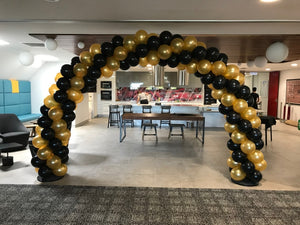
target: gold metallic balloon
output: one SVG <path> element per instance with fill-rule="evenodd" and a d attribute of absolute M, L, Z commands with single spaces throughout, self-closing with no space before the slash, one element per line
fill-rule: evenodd
<path fill-rule="evenodd" d="M 97 54 L 100 54 L 101 52 L 101 45 L 97 43 L 95 43 L 91 45 L 89 49 L 89 51 L 93 56 Z"/>
<path fill-rule="evenodd" d="M 135 40 L 135 37 L 132 35 L 128 36 L 125 36 L 124 40 L 123 41 L 123 46 L 128 52 L 130 51 L 134 51 L 136 46 L 136 44 L 134 40 Z"/>
<path fill-rule="evenodd" d="M 127 55 L 127 51 L 123 46 L 119 46 L 115 48 L 114 52 L 114 56 L 116 59 L 121 61 L 126 59 Z"/>
<path fill-rule="evenodd" d="M 194 60 L 193 60 L 188 64 L 186 65 L 186 69 L 188 73 L 193 74 L 197 72 L 197 62 Z"/>
<path fill-rule="evenodd" d="M 55 82 L 57 82 L 59 78 L 63 77 L 61 73 L 57 73 L 55 77 Z"/>
<path fill-rule="evenodd" d="M 52 129 L 56 132 L 61 132 L 63 130 L 67 129 L 67 124 L 65 120 L 61 119 L 59 120 L 53 121 L 52 125 L 51 126 Z"/>
<path fill-rule="evenodd" d="M 200 41 L 198 41 L 197 44 L 197 46 L 201 46 L 205 48 L 206 50 L 207 47 L 205 43 Z"/>
<path fill-rule="evenodd" d="M 245 82 L 245 78 L 244 74 L 240 73 L 233 78 L 234 79 L 236 80 L 239 81 L 240 85 L 243 85 Z"/>
<path fill-rule="evenodd" d="M 242 180 L 246 177 L 246 173 L 242 170 L 240 166 L 238 166 L 234 168 L 233 167 L 230 173 L 232 179 L 236 181 L 240 181 Z"/>
<path fill-rule="evenodd" d="M 61 166 L 56 169 L 52 170 L 53 174 L 56 176 L 64 176 L 67 172 L 67 168 L 66 164 L 61 164 Z"/>
<path fill-rule="evenodd" d="M 254 117 L 254 118 L 250 120 L 252 127 L 253 128 L 259 128 L 261 124 L 261 121 L 259 117 L 257 116 Z"/>
<path fill-rule="evenodd" d="M 234 94 L 226 93 L 222 95 L 221 100 L 222 104 L 225 106 L 229 107 L 233 105 L 233 104 L 236 100 L 236 98 Z"/>
<path fill-rule="evenodd" d="M 101 68 L 101 73 L 104 77 L 108 78 L 112 76 L 113 75 L 113 71 L 112 70 L 107 67 L 109 66 L 105 66 Z"/>
<path fill-rule="evenodd" d="M 147 60 L 150 65 L 156 65 L 158 64 L 160 59 L 159 60 L 158 52 L 153 50 L 149 51 L 149 52 L 147 56 Z"/>
<path fill-rule="evenodd" d="M 82 94 L 81 92 L 76 90 L 72 88 L 68 89 L 70 90 L 67 90 L 68 99 L 76 103 L 80 103 L 78 101 L 82 98 Z"/>
<path fill-rule="evenodd" d="M 243 152 L 248 155 L 249 154 L 251 154 L 255 152 L 256 148 L 255 144 L 251 141 L 248 139 L 246 139 L 246 140 L 242 142 L 240 147 L 242 152 Z"/>
<path fill-rule="evenodd" d="M 44 160 L 45 160 L 51 157 L 53 154 L 52 150 L 48 147 L 47 146 L 43 148 L 41 148 L 37 151 L 37 155 L 39 159 Z"/>
<path fill-rule="evenodd" d="M 202 74 L 206 74 L 210 72 L 211 70 L 211 62 L 207 60 L 203 59 L 204 60 L 200 60 L 198 63 L 198 64 L 197 68 L 199 73 Z"/>
<path fill-rule="evenodd" d="M 119 69 L 120 67 L 120 62 L 113 57 L 109 57 L 108 59 L 107 57 L 107 62 L 106 64 L 109 69 L 113 71 L 115 71 Z"/>
<path fill-rule="evenodd" d="M 188 36 L 184 38 L 184 49 L 189 51 L 192 52 L 195 47 L 196 49 L 197 45 L 197 39 L 193 36 Z"/>
<path fill-rule="evenodd" d="M 228 65 L 226 68 L 226 70 L 224 74 L 224 77 L 227 79 L 232 79 L 238 75 L 240 71 L 238 67 L 235 65 Z"/>
<path fill-rule="evenodd" d="M 211 93 L 211 96 L 215 99 L 221 99 L 224 94 L 226 93 L 225 89 L 213 89 Z"/>
<path fill-rule="evenodd" d="M 170 45 L 172 52 L 173 52 L 177 54 L 178 54 L 183 50 L 184 46 L 184 41 L 180 38 L 176 38 L 172 40 Z"/>
<path fill-rule="evenodd" d="M 44 105 L 49 108 L 60 105 L 59 103 L 54 100 L 53 95 L 48 95 L 44 100 Z"/>
<path fill-rule="evenodd" d="M 38 174 L 39 169 L 40 168 L 35 168 L 35 170 Z"/>
<path fill-rule="evenodd" d="M 227 163 L 228 167 L 233 168 L 234 168 L 240 165 L 240 164 L 232 159 L 232 157 L 230 157 L 227 159 Z"/>
<path fill-rule="evenodd" d="M 75 76 L 71 78 L 70 83 L 71 87 L 74 89 L 79 91 L 80 90 L 84 87 L 85 83 L 83 79 L 83 78 Z"/>
<path fill-rule="evenodd" d="M 239 144 L 243 143 L 246 139 L 246 135 L 243 133 L 236 130 L 237 131 L 233 131 L 231 135 L 231 138 L 234 143 Z"/>
<path fill-rule="evenodd" d="M 212 69 L 211 67 L 212 73 L 214 73 L 216 75 L 223 75 L 226 71 L 226 66 L 224 62 L 221 61 L 217 61 L 212 64 Z"/>
<path fill-rule="evenodd" d="M 211 83 L 207 85 L 211 90 L 212 90 L 216 89 L 214 88 L 212 83 Z"/>
<path fill-rule="evenodd" d="M 171 47 L 169 45 L 163 44 L 164 45 L 160 45 L 160 47 L 158 49 L 158 54 L 159 58 L 165 60 L 169 58 L 171 56 L 172 52 Z"/>
<path fill-rule="evenodd" d="M 63 130 L 55 133 L 55 137 L 62 141 L 65 140 L 69 140 L 71 135 L 71 134 L 70 130 L 66 129 Z"/>
<path fill-rule="evenodd" d="M 181 63 L 180 62 L 177 66 L 177 69 L 180 70 L 185 70 L 186 69 L 186 65 L 185 65 Z"/>
<path fill-rule="evenodd" d="M 139 58 L 139 65 L 143 67 L 146 67 L 148 64 L 147 57 L 143 57 L 145 58 Z"/>
<path fill-rule="evenodd" d="M 42 127 L 38 126 L 36 126 L 35 129 L 35 131 L 37 135 L 41 135 L 41 133 L 43 129 Z"/>
<path fill-rule="evenodd" d="M 49 91 L 50 95 L 54 95 L 57 90 L 59 90 L 59 89 L 56 84 L 52 84 L 49 89 Z"/>
<path fill-rule="evenodd" d="M 231 124 L 227 122 L 225 122 L 224 127 L 224 128 L 227 132 L 231 133 L 236 130 L 238 129 L 236 124 Z"/>
<path fill-rule="evenodd" d="M 64 112 L 63 111 L 60 107 L 61 106 L 55 106 L 51 108 L 50 108 L 48 112 L 48 114 L 49 118 L 53 120 L 54 121 L 60 120 L 63 116 Z"/>
<path fill-rule="evenodd" d="M 254 164 L 256 170 L 261 171 L 265 170 L 267 167 L 267 162 L 265 160 L 261 160 L 263 161 Z"/>
<path fill-rule="evenodd" d="M 253 107 L 249 107 L 247 108 L 241 113 L 241 117 L 246 120 L 250 120 L 256 117 L 257 116 L 257 112 L 256 111 Z"/>
<path fill-rule="evenodd" d="M 47 159 L 46 164 L 49 168 L 54 169 L 58 169 L 61 165 L 61 161 L 60 157 L 59 157 L 55 155 L 54 154 L 51 158 Z"/>
<path fill-rule="evenodd" d="M 81 52 L 79 56 L 81 63 L 85 64 L 83 65 L 91 66 L 93 63 L 93 55 L 88 51 L 85 51 Z"/>
<path fill-rule="evenodd" d="M 48 140 L 43 139 L 39 134 L 38 136 L 36 136 L 32 139 L 32 143 L 35 148 L 43 148 L 47 146 L 48 144 Z"/>
<path fill-rule="evenodd" d="M 77 63 L 73 68 L 73 73 L 78 77 L 83 78 L 87 73 L 87 69 L 86 65 L 85 65 L 81 63 Z"/>
<path fill-rule="evenodd" d="M 233 107 L 234 111 L 238 113 L 240 113 L 244 111 L 246 108 L 247 110 L 248 104 L 244 99 L 238 99 L 234 102 Z"/>
<path fill-rule="evenodd" d="M 258 150 L 256 150 L 251 154 L 247 155 L 247 157 L 251 162 L 255 164 L 256 163 L 258 163 L 264 160 L 264 156 L 262 152 Z"/>
<path fill-rule="evenodd" d="M 138 30 L 135 35 L 135 42 L 137 45 L 140 44 L 146 44 L 147 39 L 148 35 L 146 31 L 144 30 Z"/>

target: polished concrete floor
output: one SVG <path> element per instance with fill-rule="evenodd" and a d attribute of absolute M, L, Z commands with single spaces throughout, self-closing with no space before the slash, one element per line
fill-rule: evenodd
<path fill-rule="evenodd" d="M 70 159 L 68 163 L 68 173 L 63 179 L 49 184 L 64 185 L 126 186 L 147 187 L 210 188 L 249 189 L 280 190 L 300 190 L 300 132 L 296 128 L 277 121 L 277 125 L 273 127 L 273 141 L 268 140 L 268 145 L 261 149 L 269 166 L 262 172 L 263 178 L 257 187 L 246 187 L 234 184 L 230 180 L 230 176 L 226 162 L 230 154 L 225 144 L 229 138 L 227 133 L 221 129 L 215 130 L 207 129 L 205 136 L 205 145 L 195 138 L 195 131 L 190 128 L 185 128 L 185 140 L 180 137 L 172 137 L 168 139 L 168 128 L 158 129 L 158 142 L 154 141 L 156 137 L 148 136 L 142 141 L 140 127 L 127 128 L 127 137 L 121 144 L 119 140 L 119 130 L 116 126 L 107 129 L 107 118 L 96 118 L 83 126 L 72 129 L 72 134 L 70 142 Z M 0 184 L 41 184 L 36 180 L 37 174 L 30 163 L 31 157 L 29 150 L 13 153 L 15 164 L 10 167 L 0 166 Z"/>

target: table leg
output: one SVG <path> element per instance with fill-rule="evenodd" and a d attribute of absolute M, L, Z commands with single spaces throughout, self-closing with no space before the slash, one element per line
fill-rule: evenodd
<path fill-rule="evenodd" d="M 202 144 L 204 144 L 204 139 L 205 125 L 205 118 L 203 118 L 202 125 Z"/>
<path fill-rule="evenodd" d="M 197 119 L 196 124 L 196 138 L 198 138 L 198 133 L 199 121 Z"/>
<path fill-rule="evenodd" d="M 123 119 L 121 115 L 120 118 L 120 126 L 119 124 L 120 130 L 120 142 L 121 142 L 125 139 L 126 135 L 126 124 L 124 123 L 123 125 Z M 124 134 L 123 136 L 122 128 L 123 126 Z"/>

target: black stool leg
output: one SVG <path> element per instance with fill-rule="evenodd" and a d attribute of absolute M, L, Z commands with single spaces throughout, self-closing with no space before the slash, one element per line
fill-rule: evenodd
<path fill-rule="evenodd" d="M 108 118 L 108 123 L 107 128 L 109 128 L 111 116 L 110 112 Z"/>
<path fill-rule="evenodd" d="M 267 147 L 267 126 L 265 124 L 265 143 Z"/>
<path fill-rule="evenodd" d="M 272 140 L 272 126 L 270 126 L 270 132 L 271 142 Z"/>
<path fill-rule="evenodd" d="M 183 140 L 184 138 L 184 131 L 183 127 L 181 127 L 182 137 Z"/>

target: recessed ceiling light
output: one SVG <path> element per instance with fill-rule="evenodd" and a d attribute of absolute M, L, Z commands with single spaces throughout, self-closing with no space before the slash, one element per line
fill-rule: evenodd
<path fill-rule="evenodd" d="M 61 1 L 59 0 L 45 0 L 46 2 L 55 3 Z"/>
<path fill-rule="evenodd" d="M 260 2 L 266 3 L 270 3 L 280 1 L 278 0 L 260 0 Z"/>
<path fill-rule="evenodd" d="M 292 67 L 297 67 L 299 65 L 296 63 L 291 64 Z"/>
<path fill-rule="evenodd" d="M 0 46 L 9 45 L 9 43 L 3 40 L 0 40 Z"/>
<path fill-rule="evenodd" d="M 267 71 L 268 71 L 272 70 L 269 68 L 264 69 Z"/>

